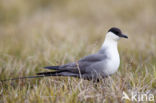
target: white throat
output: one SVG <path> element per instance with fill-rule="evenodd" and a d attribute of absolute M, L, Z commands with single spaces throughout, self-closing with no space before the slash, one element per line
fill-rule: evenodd
<path fill-rule="evenodd" d="M 110 49 L 116 49 L 117 51 L 117 46 L 119 38 L 114 34 L 110 32 L 109 31 L 106 35 L 106 37 L 104 43 L 102 44 L 102 48 L 100 49 L 107 49 L 105 48 Z M 110 50 L 110 52 L 111 52 L 111 51 Z"/>

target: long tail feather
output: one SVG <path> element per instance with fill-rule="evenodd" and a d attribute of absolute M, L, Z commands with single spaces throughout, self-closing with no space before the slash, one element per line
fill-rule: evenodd
<path fill-rule="evenodd" d="M 68 72 L 63 72 L 59 71 L 61 72 L 45 72 L 37 73 L 37 75 L 41 76 L 39 75 L 44 76 L 62 76 L 75 77 L 80 77 L 79 74 L 76 74 Z"/>
<path fill-rule="evenodd" d="M 38 75 L 36 76 L 31 76 L 19 77 L 10 79 L 0 80 L 2 82 L 9 81 L 16 80 L 29 79 L 36 78 L 47 77 L 43 75 Z"/>
<path fill-rule="evenodd" d="M 37 75 L 41 75 L 48 76 L 46 75 L 50 76 L 48 75 L 55 76 L 60 73 L 68 71 L 66 70 L 57 70 L 59 71 L 49 72 L 43 72 L 37 73 Z"/>

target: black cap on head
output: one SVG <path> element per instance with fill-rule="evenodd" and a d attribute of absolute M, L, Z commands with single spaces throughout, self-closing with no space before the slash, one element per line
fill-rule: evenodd
<path fill-rule="evenodd" d="M 122 33 L 122 32 L 119 28 L 113 27 L 112 28 L 107 31 L 110 32 L 111 32 L 115 34 L 120 37 L 127 38 L 129 37 L 123 34 Z"/>

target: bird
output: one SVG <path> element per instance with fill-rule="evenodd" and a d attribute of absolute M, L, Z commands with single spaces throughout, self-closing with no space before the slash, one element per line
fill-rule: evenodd
<path fill-rule="evenodd" d="M 73 62 L 61 65 L 55 66 L 49 66 L 43 67 L 46 69 L 51 70 L 53 71 L 44 72 L 40 72 L 38 73 L 34 76 L 25 77 L 10 79 L 12 80 L 28 78 L 46 77 L 51 76 L 63 76 L 80 78 L 90 80 L 99 80 L 100 78 L 104 78 L 109 76 L 115 73 L 118 69 L 120 65 L 120 58 L 118 50 L 118 41 L 122 38 L 128 38 L 128 36 L 122 33 L 122 32 L 119 28 L 115 27 L 111 27 L 106 34 L 105 39 L 100 49 L 96 53 L 86 56 L 75 62 Z"/>
<path fill-rule="evenodd" d="M 128 38 L 128 36 L 122 33 L 122 32 L 119 28 L 115 27 L 113 27 L 108 30 L 108 31 L 105 38 L 104 43 L 103 43 L 101 48 L 97 53 L 86 56 L 76 62 L 73 62 L 58 66 L 49 66 L 45 67 L 45 69 L 54 70 L 56 71 L 49 72 L 45 72 L 37 73 L 37 75 L 44 76 L 65 76 L 76 77 L 91 80 L 96 80 L 102 77 L 103 78 L 104 78 L 115 73 L 118 69 L 120 64 L 120 57 L 118 51 L 118 47 L 117 49 L 118 42 L 120 39 L 121 38 Z"/>

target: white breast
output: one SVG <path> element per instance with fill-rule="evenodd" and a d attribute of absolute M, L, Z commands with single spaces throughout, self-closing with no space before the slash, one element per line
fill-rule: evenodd
<path fill-rule="evenodd" d="M 110 52 L 109 57 L 109 58 L 107 62 L 106 67 L 104 69 L 104 73 L 106 73 L 108 75 L 115 73 L 118 69 L 120 64 L 120 58 L 118 52 L 115 52 L 114 50 L 113 56 Z"/>
<path fill-rule="evenodd" d="M 120 63 L 120 59 L 117 47 L 117 41 L 108 39 L 106 39 L 102 47 L 103 50 L 105 50 L 105 52 L 108 58 L 106 62 L 104 63 L 106 63 L 104 67 L 103 71 L 105 75 L 109 75 L 114 73 L 118 70 Z"/>

